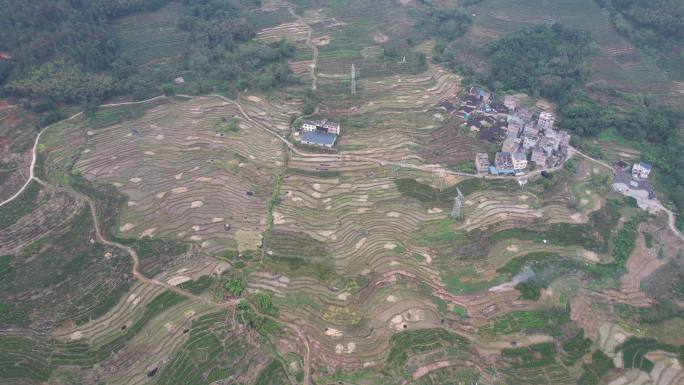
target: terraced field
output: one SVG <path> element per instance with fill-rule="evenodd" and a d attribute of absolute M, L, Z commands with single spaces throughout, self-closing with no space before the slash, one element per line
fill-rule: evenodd
<path fill-rule="evenodd" d="M 195 242 L 210 254 L 226 248 L 255 249 L 267 224 L 266 201 L 279 172 L 283 168 L 284 154 L 278 141 L 244 120 L 240 122 L 237 132 L 223 132 L 220 127 L 224 119 L 239 119 L 241 113 L 235 105 L 216 98 L 200 98 L 185 102 L 173 102 L 152 108 L 139 118 L 109 127 L 105 130 L 90 129 L 87 122 L 66 130 L 65 137 L 80 137 L 63 145 L 80 147 L 80 156 L 74 165 L 86 179 L 100 183 L 113 184 L 128 196 L 127 206 L 119 219 L 118 234 L 124 237 L 170 237 Z M 58 147 L 54 152 L 67 151 L 73 151 L 73 147 Z M 256 115 L 260 113 L 255 105 L 246 108 Z M 277 118 L 270 118 L 265 121 L 272 125 Z"/>
<path fill-rule="evenodd" d="M 680 342 L 670 341 L 668 331 L 677 328 L 681 239 L 670 231 L 665 216 L 646 216 L 630 201 L 610 190 L 610 170 L 577 155 L 547 178 L 534 176 L 522 187 L 512 178 L 476 178 L 456 170 L 471 164 L 474 153 L 494 150 L 440 105 L 458 101 L 463 89 L 462 78 L 428 61 L 426 68 L 382 59 L 384 44 L 408 37 L 422 6 L 418 1 L 266 1 L 252 13 L 260 41 L 293 40 L 298 51 L 290 67 L 302 81 L 268 94 L 241 93 L 233 100 L 221 95 L 160 97 L 135 104 L 102 106 L 94 115 L 78 115 L 48 127 L 38 143 L 37 177 L 18 198 L 0 211 L 0 383 L 218 384 L 577 384 L 678 384 L 682 379 Z M 595 65 L 617 65 L 615 84 L 652 69 L 636 50 L 618 37 L 605 19 L 592 2 L 581 0 L 559 4 L 526 0 L 513 9 L 491 0 L 470 6 L 476 22 L 463 40 L 465 48 L 550 17 L 601 34 Z M 129 49 L 150 45 L 150 52 L 135 53 L 137 66 L 173 62 L 175 45 L 182 36 L 167 30 L 179 4 L 173 3 L 146 16 L 147 24 L 125 17 L 115 27 L 123 40 L 145 35 Z M 319 151 L 292 143 L 292 130 L 303 118 L 303 94 L 310 88 L 316 100 L 315 116 L 339 121 L 343 129 L 336 150 Z M 465 196 L 460 218 L 449 217 L 458 190 Z M 353 62 L 358 71 L 356 96 L 350 95 L 349 69 Z M 653 71 L 645 81 L 657 88 L 663 75 Z M 416 52 L 431 53 L 432 41 L 410 47 Z M 369 16 L 380 12 L 391 21 L 380 25 Z"/>
<path fill-rule="evenodd" d="M 126 49 L 128 55 L 136 65 L 149 65 L 172 64 L 178 58 L 187 34 L 176 29 L 177 21 L 181 12 L 181 4 L 174 1 L 156 11 L 147 12 L 124 17 L 116 21 L 113 28 L 116 36 Z"/>

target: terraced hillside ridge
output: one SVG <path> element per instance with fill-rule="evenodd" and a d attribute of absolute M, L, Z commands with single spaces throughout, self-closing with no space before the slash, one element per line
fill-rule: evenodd
<path fill-rule="evenodd" d="M 491 89 L 493 103 L 478 107 L 494 118 L 481 124 L 462 108 L 480 86 L 472 74 L 433 59 L 444 40 L 439 34 L 464 24 L 463 34 L 450 39 L 456 54 L 478 65 L 481 45 L 527 26 L 559 20 L 594 33 L 590 84 L 615 87 L 608 97 L 678 105 L 677 86 L 635 46 L 617 34 L 607 14 L 591 1 L 556 2 L 487 0 L 466 2 L 393 0 L 384 1 L 270 0 L 232 2 L 225 11 L 234 23 L 249 22 L 249 36 L 261 45 L 287 40 L 290 54 L 271 75 L 291 76 L 284 86 L 261 92 L 253 84 L 236 84 L 230 68 L 221 68 L 212 82 L 204 82 L 191 68 L 203 57 L 182 57 L 189 35 L 178 27 L 187 2 L 163 1 L 151 11 L 134 12 L 112 22 L 113 33 L 132 58 L 120 68 L 145 70 L 145 79 L 163 79 L 165 94 L 139 101 L 89 101 L 87 108 L 26 135 L 35 138 L 35 149 L 10 167 L 22 167 L 25 185 L 9 178 L 0 210 L 0 384 L 234 384 L 373 385 L 398 384 L 571 385 L 684 384 L 684 241 L 659 168 L 653 170 L 656 197 L 636 199 L 613 189 L 614 160 L 640 161 L 653 154 L 652 149 L 604 133 L 596 137 L 575 138 L 556 165 L 529 164 L 523 177 L 476 173 L 475 155 L 500 153 L 508 116 L 502 101 L 511 95 L 537 119 L 542 110 L 561 118 L 560 104 L 520 90 Z M 333 149 L 305 145 L 300 141 L 302 122 L 321 118 L 340 123 L 341 130 Z M 207 25 L 207 48 L 239 24 Z M 206 54 L 223 54 L 237 48 L 225 45 Z M 357 70 L 355 93 L 351 93 L 351 65 Z M 0 107 L 0 123 L 10 114 Z M 623 95 L 643 87 L 643 94 Z"/>

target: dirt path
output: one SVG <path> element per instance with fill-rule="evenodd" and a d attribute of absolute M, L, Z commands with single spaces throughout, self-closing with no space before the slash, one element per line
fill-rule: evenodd
<path fill-rule="evenodd" d="M 318 49 L 314 43 L 313 45 L 312 38 L 313 30 L 311 26 L 300 16 L 294 12 L 292 6 L 289 6 L 288 9 L 291 15 L 297 19 L 300 22 L 306 26 L 308 30 L 305 44 L 312 50 L 312 61 L 310 73 L 310 76 L 312 80 L 312 84 L 311 89 L 315 91 L 317 88 L 317 82 L 316 69 L 318 57 Z"/>
<path fill-rule="evenodd" d="M 193 294 L 178 287 L 145 276 L 139 271 L 140 261 L 138 254 L 133 248 L 107 239 L 103 236 L 98 221 L 96 209 L 93 200 L 89 197 L 82 195 L 88 202 L 97 239 L 103 244 L 125 250 L 130 256 L 133 262 L 132 273 L 135 279 L 142 283 L 161 287 L 174 293 L 202 303 L 209 306 L 220 309 L 234 309 L 240 300 L 236 299 L 227 302 L 217 303 L 207 298 Z M 309 385 L 310 357 L 310 347 L 307 339 L 305 335 L 297 325 L 280 318 L 274 317 L 260 312 L 249 302 L 247 302 L 255 313 L 292 329 L 302 341 L 306 349 L 306 354 L 303 358 L 304 364 L 304 384 Z"/>
<path fill-rule="evenodd" d="M 36 137 L 32 150 L 32 158 L 31 163 L 29 169 L 29 176 L 26 181 L 18 191 L 13 195 L 11 197 L 0 203 L 0 207 L 4 206 L 18 197 L 27 187 L 32 180 L 35 179 L 34 172 L 37 156 L 36 152 L 38 143 L 41 136 L 49 126 L 44 128 L 40 131 Z M 145 103 L 165 97 L 164 95 L 160 95 L 146 100 L 134 102 L 126 102 L 106 104 L 100 105 L 100 107 L 110 107 L 128 105 L 140 104 Z M 83 114 L 83 112 L 81 111 L 64 120 L 66 121 L 71 120 Z"/>

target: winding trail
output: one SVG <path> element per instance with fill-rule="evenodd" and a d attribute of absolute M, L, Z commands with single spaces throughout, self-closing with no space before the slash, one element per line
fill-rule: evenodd
<path fill-rule="evenodd" d="M 27 187 L 33 179 L 35 179 L 34 171 L 37 158 L 37 147 L 41 136 L 49 126 L 47 126 L 40 131 L 36 137 L 32 150 L 32 158 L 29 170 L 29 177 L 17 192 L 9 198 L 0 203 L 0 207 L 1 207 L 9 203 L 18 197 Z M 100 105 L 100 107 L 111 107 L 127 105 L 132 105 L 145 103 L 166 97 L 163 94 L 143 101 L 127 102 L 113 103 Z M 68 121 L 80 116 L 84 113 L 81 111 L 64 120 L 64 121 Z"/>
<path fill-rule="evenodd" d="M 315 91 L 317 88 L 317 82 L 316 69 L 318 58 L 318 49 L 314 43 L 313 45 L 312 39 L 313 29 L 300 15 L 296 14 L 292 6 L 288 6 L 289 13 L 308 28 L 308 30 L 305 44 L 312 50 L 312 61 L 310 73 L 310 76 L 312 80 L 312 84 L 311 89 Z"/>
<path fill-rule="evenodd" d="M 125 250 L 130 256 L 133 262 L 132 273 L 135 279 L 142 283 L 161 287 L 174 293 L 202 303 L 209 306 L 219 309 L 234 309 L 239 302 L 239 299 L 235 299 L 225 302 L 217 303 L 208 298 L 191 293 L 176 286 L 146 277 L 139 271 L 140 261 L 138 254 L 133 248 L 108 239 L 104 237 L 101 231 L 97 216 L 97 212 L 95 204 L 91 197 L 78 193 L 87 201 L 89 205 L 96 236 L 100 242 L 106 245 L 119 248 Z M 310 348 L 308 340 L 306 336 L 297 325 L 282 318 L 274 317 L 259 311 L 251 302 L 246 301 L 255 313 L 262 317 L 268 318 L 293 330 L 302 341 L 306 349 L 306 354 L 303 358 L 304 384 L 309 385 L 310 359 Z"/>

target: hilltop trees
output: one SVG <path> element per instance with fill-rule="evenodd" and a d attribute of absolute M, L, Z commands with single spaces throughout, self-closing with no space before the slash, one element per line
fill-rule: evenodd
<path fill-rule="evenodd" d="M 139 67 L 133 66 L 111 30 L 110 23 L 113 19 L 135 12 L 155 10 L 170 0 L 38 0 L 32 1 L 0 0 L 0 6 L 9 17 L 0 18 L 0 94 L 26 98 L 32 104 L 50 105 L 53 109 L 62 104 L 86 104 L 94 105 L 110 96 L 129 93 L 137 98 L 148 96 L 151 90 L 161 90 L 168 94 L 174 93 L 169 76 L 162 76 L 154 70 L 144 75 Z M 256 27 L 247 15 L 251 8 L 258 5 L 259 1 L 184 0 L 178 28 L 188 32 L 189 37 L 177 61 L 164 68 L 166 73 L 179 70 L 192 72 L 198 93 L 220 90 L 229 92 L 246 88 L 269 90 L 295 81 L 286 60 L 294 56 L 295 48 L 293 44 L 283 41 L 266 44 L 255 41 Z"/>

